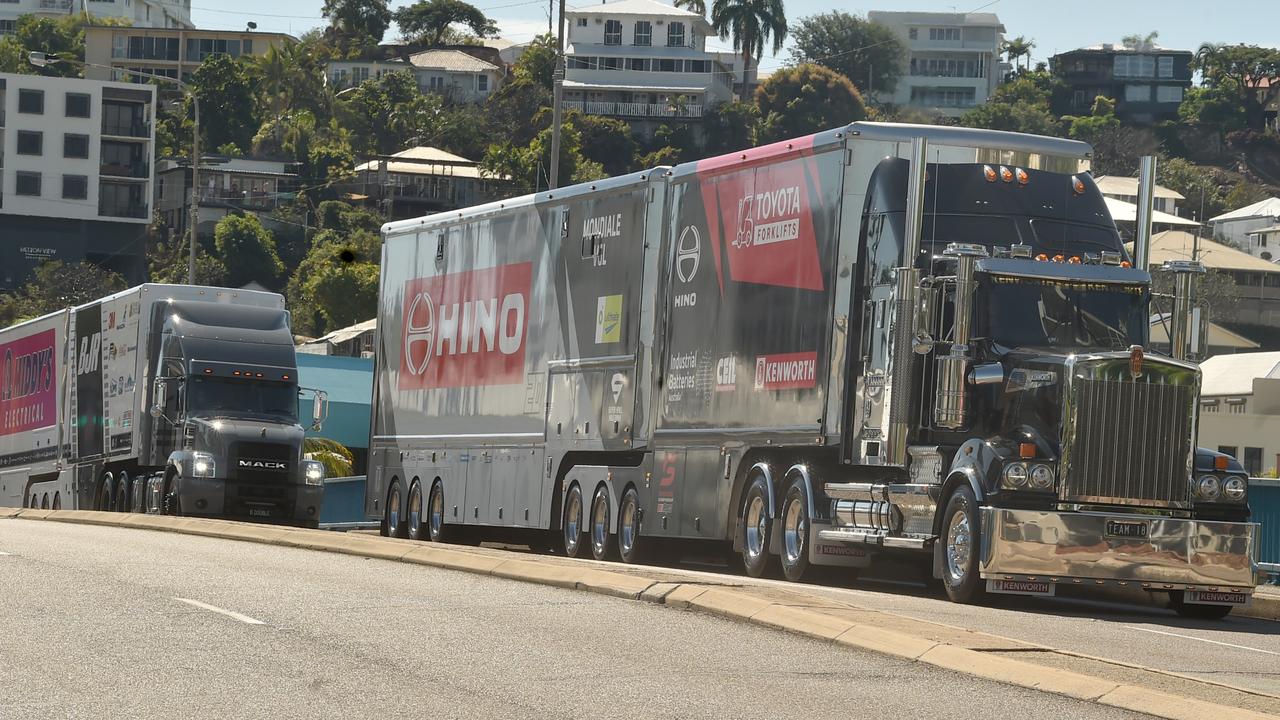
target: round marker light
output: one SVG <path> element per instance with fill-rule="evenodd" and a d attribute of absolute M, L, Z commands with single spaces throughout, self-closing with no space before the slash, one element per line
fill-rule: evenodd
<path fill-rule="evenodd" d="M 1067 260 L 1068 264 L 1073 264 L 1077 265 L 1081 264 L 1081 258 L 1078 256 L 1072 256 Z"/>
<path fill-rule="evenodd" d="M 1053 256 L 1052 261 L 1056 263 L 1061 263 L 1065 261 L 1065 256 L 1061 254 Z"/>
<path fill-rule="evenodd" d="M 1074 193 L 1078 195 L 1084 193 L 1086 188 L 1082 180 L 1081 180 L 1076 176 L 1072 176 L 1072 185 Z"/>
<path fill-rule="evenodd" d="M 1040 253 L 1035 258 L 1036 261 L 1044 262 L 1049 260 L 1048 254 Z"/>
<path fill-rule="evenodd" d="M 1220 492 L 1220 481 L 1216 476 L 1210 475 L 1205 475 L 1200 478 L 1197 490 L 1198 494 L 1204 499 L 1209 500 L 1213 500 L 1217 498 Z"/>
<path fill-rule="evenodd" d="M 1021 168 L 1016 168 L 1015 173 L 1017 180 L 1020 185 L 1027 185 L 1029 182 L 1029 175 L 1025 170 Z"/>
<path fill-rule="evenodd" d="M 1028 478 L 1028 474 L 1026 465 L 1021 463 L 1013 463 L 1005 467 L 1003 475 L 1006 486 L 1016 488 L 1025 486 Z"/>
<path fill-rule="evenodd" d="M 1012 182 L 1014 178 L 1013 172 L 1007 167 L 1001 166 L 1000 169 L 1000 176 L 1002 181 L 1006 183 Z"/>
<path fill-rule="evenodd" d="M 1032 488 L 1044 490 L 1052 487 L 1054 480 L 1054 474 L 1051 468 L 1043 464 L 1038 464 L 1031 467 L 1030 478 L 1030 485 Z"/>
<path fill-rule="evenodd" d="M 992 183 L 996 182 L 997 178 L 997 174 L 994 168 L 989 165 L 985 165 L 983 169 L 984 175 L 987 182 Z"/>
<path fill-rule="evenodd" d="M 1120 262 L 1120 267 L 1125 268 L 1131 268 L 1132 266 L 1131 262 L 1127 260 L 1125 260 Z"/>
<path fill-rule="evenodd" d="M 1237 476 L 1230 476 L 1222 483 L 1222 491 L 1225 496 L 1232 500 L 1239 500 L 1244 497 L 1247 488 L 1247 484 L 1244 478 Z"/>

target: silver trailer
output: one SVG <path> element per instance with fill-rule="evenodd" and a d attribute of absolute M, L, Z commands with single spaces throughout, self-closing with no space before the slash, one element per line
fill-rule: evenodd
<path fill-rule="evenodd" d="M 1216 615 L 1248 600 L 1255 581 L 1254 538 L 1238 462 L 1194 448 L 1199 371 L 1180 359 L 1143 355 L 1151 295 L 1148 269 L 1134 268 L 1087 170 L 1090 148 L 1076 141 L 956 128 L 856 123 L 845 128 L 730 155 L 385 226 L 367 512 L 387 533 L 420 538 L 517 536 L 567 552 L 636 561 L 660 538 L 730 541 L 753 576 L 779 565 L 788 578 L 800 581 L 814 565 L 866 566 L 874 557 L 929 556 L 953 600 L 970 601 L 988 591 L 1051 595 L 1059 584 L 1120 582 L 1168 592 L 1183 613 Z"/>
<path fill-rule="evenodd" d="M 324 467 L 302 457 L 303 429 L 297 421 L 297 372 L 288 314 L 279 294 L 205 287 L 147 284 L 0 331 L 0 505 L 126 511 L 259 519 L 315 525 L 319 519 Z M 323 396 L 316 407 L 323 414 Z"/>

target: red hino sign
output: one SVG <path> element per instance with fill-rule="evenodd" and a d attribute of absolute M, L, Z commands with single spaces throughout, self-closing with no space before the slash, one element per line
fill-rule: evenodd
<path fill-rule="evenodd" d="M 754 386 L 755 390 L 777 390 L 814 388 L 816 384 L 816 374 L 817 356 L 816 352 L 795 353 L 760 356 L 756 358 L 756 365 Z"/>
<path fill-rule="evenodd" d="M 530 263 L 518 263 L 475 271 L 409 280 L 405 285 L 403 344 L 400 362 L 399 389 L 415 389 L 511 384 L 523 382 L 532 269 Z"/>

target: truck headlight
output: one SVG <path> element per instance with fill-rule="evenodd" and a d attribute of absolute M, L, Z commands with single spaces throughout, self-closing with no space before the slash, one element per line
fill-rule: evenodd
<path fill-rule="evenodd" d="M 1222 492 L 1228 500 L 1239 501 L 1245 496 L 1247 489 L 1247 483 L 1245 479 L 1239 476 L 1228 476 L 1222 484 Z"/>
<path fill-rule="evenodd" d="M 1054 483 L 1054 472 L 1048 465 L 1042 464 L 1037 464 L 1031 467 L 1030 476 L 1030 487 L 1039 490 L 1047 490 L 1052 488 Z"/>
<path fill-rule="evenodd" d="M 311 460 L 303 460 L 302 467 L 305 483 L 308 485 L 321 485 L 325 477 L 325 470 L 322 462 Z"/>
<path fill-rule="evenodd" d="M 1221 487 L 1219 479 L 1213 475 L 1204 475 L 1199 480 L 1196 490 L 1198 495 L 1205 500 L 1213 500 L 1217 498 L 1220 492 Z"/>
<path fill-rule="evenodd" d="M 1003 473 L 1003 485 L 1009 489 L 1019 489 L 1026 485 L 1028 477 L 1028 473 L 1027 466 L 1023 463 L 1012 463 L 1005 466 Z"/>
<path fill-rule="evenodd" d="M 192 455 L 190 463 L 192 476 L 197 477 L 209 478 L 214 477 L 216 470 L 216 464 L 213 456 L 209 453 L 197 452 Z"/>

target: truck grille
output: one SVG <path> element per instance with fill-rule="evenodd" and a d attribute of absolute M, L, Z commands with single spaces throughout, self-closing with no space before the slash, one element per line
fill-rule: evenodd
<path fill-rule="evenodd" d="M 1081 360 L 1068 372 L 1072 375 L 1064 424 L 1061 500 L 1075 502 L 1145 506 L 1184 507 L 1190 506 L 1190 465 L 1200 373 L 1194 369 L 1150 360 L 1142 377 L 1130 378 L 1127 356 L 1124 363 Z"/>
<path fill-rule="evenodd" d="M 240 442 L 233 444 L 230 450 L 229 458 L 235 479 L 242 483 L 274 484 L 288 482 L 297 464 L 297 458 L 293 456 L 293 450 L 289 445 L 270 443 Z M 284 470 L 271 467 L 244 467 L 240 460 L 259 463 L 284 463 Z"/>

